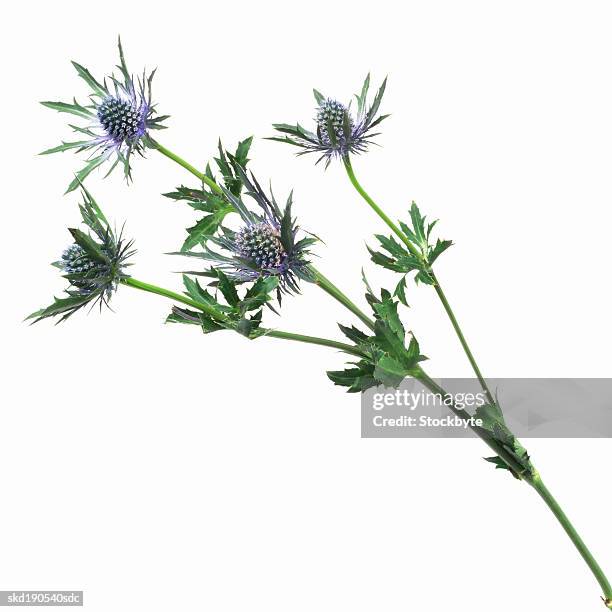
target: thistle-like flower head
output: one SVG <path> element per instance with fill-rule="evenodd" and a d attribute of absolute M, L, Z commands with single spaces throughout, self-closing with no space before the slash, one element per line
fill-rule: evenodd
<path fill-rule="evenodd" d="M 299 291 L 299 280 L 312 280 L 309 268 L 310 248 L 318 239 L 311 235 L 298 236 L 300 229 L 292 215 L 293 195 L 289 194 L 284 209 L 280 208 L 271 191 L 268 197 L 253 174 L 248 175 L 243 168 L 236 166 L 237 173 L 240 177 L 246 190 L 245 194 L 258 206 L 259 212 L 254 212 L 249 209 L 242 198 L 225 189 L 225 194 L 242 219 L 242 226 L 237 232 L 222 226 L 220 235 L 209 240 L 222 248 L 230 255 L 217 254 L 205 246 L 205 250 L 215 262 L 215 255 L 220 255 L 216 260 L 217 266 L 230 276 L 239 281 L 252 282 L 262 277 L 275 276 L 279 278 L 279 291 L 290 293 Z"/>
<path fill-rule="evenodd" d="M 227 183 L 233 185 L 232 190 L 223 187 L 223 202 L 217 210 L 190 229 L 198 238 L 196 243 L 189 237 L 182 251 L 174 254 L 196 257 L 212 263 L 212 267 L 239 283 L 255 282 L 263 278 L 274 277 L 278 279 L 278 294 L 299 292 L 299 280 L 312 281 L 312 276 L 309 267 L 310 247 L 319 240 L 311 234 L 299 235 L 300 229 L 292 215 L 292 193 L 288 197 L 285 207 L 281 210 L 272 193 L 268 197 L 252 173 L 248 174 L 231 154 L 222 152 L 222 163 L 229 161 L 234 170 L 234 179 Z M 240 216 L 241 226 L 237 229 L 231 229 L 219 223 L 215 225 L 215 231 L 202 237 L 202 230 L 210 226 L 214 216 L 220 214 L 224 216 L 230 212 L 236 212 Z M 199 192 L 203 205 L 211 209 L 218 196 Z M 244 196 L 257 205 L 256 213 L 247 206 Z M 196 244 L 202 245 L 202 251 L 189 250 Z M 195 190 L 184 190 L 183 193 L 195 195 Z M 204 275 L 216 276 L 214 270 Z M 200 206 L 200 204 L 192 200 L 192 205 Z M 168 194 L 172 197 L 181 194 Z M 244 186 L 244 194 L 240 195 Z"/>
<path fill-rule="evenodd" d="M 111 228 L 100 208 L 88 191 L 83 187 L 83 202 L 80 206 L 83 222 L 90 231 L 84 232 L 78 229 L 69 229 L 74 242 L 64 250 L 59 260 L 52 264 L 61 270 L 69 285 L 66 291 L 67 297 L 55 298 L 51 305 L 33 313 L 27 318 L 36 322 L 44 318 L 60 316 L 59 322 L 64 321 L 78 310 L 87 305 L 108 305 L 121 280 L 128 277 L 125 271 L 126 266 L 131 265 L 125 261 L 133 254 L 132 241 L 125 241 L 121 234 L 117 235 Z"/>
<path fill-rule="evenodd" d="M 355 95 L 357 106 L 355 114 L 351 108 L 351 104 L 346 105 L 334 99 L 326 97 L 315 89 L 314 94 L 317 104 L 315 120 L 316 124 L 316 132 L 308 131 L 299 124 L 274 124 L 274 128 L 285 136 L 269 139 L 291 144 L 302 149 L 297 155 L 314 152 L 321 154 L 317 162 L 325 160 L 326 168 L 334 157 L 342 158 L 365 152 L 377 134 L 371 131 L 389 115 L 377 115 L 386 85 L 386 78 L 383 82 L 370 106 L 367 105 L 367 97 L 370 84 L 370 75 L 365 79 L 360 95 Z"/>
<path fill-rule="evenodd" d="M 119 41 L 119 78 L 112 74 L 99 83 L 88 70 L 76 62 L 72 62 L 78 74 L 90 86 L 89 104 L 81 105 L 74 99 L 72 103 L 44 101 L 43 105 L 61 112 L 73 114 L 87 121 L 84 125 L 78 126 L 70 124 L 71 129 L 84 137 L 76 141 L 68 142 L 42 152 L 46 154 L 73 149 L 77 152 L 88 152 L 87 164 L 76 174 L 76 178 L 70 184 L 66 192 L 76 189 L 81 181 L 96 168 L 107 161 L 112 162 L 107 176 L 119 162 L 123 165 L 126 180 L 131 180 L 131 156 L 135 153 L 143 156 L 146 148 L 156 146 L 149 134 L 150 130 L 165 128 L 162 123 L 168 116 L 157 116 L 151 96 L 151 85 L 155 70 L 148 75 L 144 72 L 137 80 L 129 73 L 124 57 L 120 39 Z"/>

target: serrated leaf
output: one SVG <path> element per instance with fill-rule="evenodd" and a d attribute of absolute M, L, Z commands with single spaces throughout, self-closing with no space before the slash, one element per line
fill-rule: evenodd
<path fill-rule="evenodd" d="M 248 154 L 254 137 L 250 136 L 238 144 L 234 157 L 238 164 L 244 168 L 248 162 Z"/>
<path fill-rule="evenodd" d="M 38 154 L 43 155 L 66 151 L 67 150 L 77 148 L 86 145 L 90 141 L 77 141 L 73 142 L 64 142 L 60 145 L 43 151 Z"/>
<path fill-rule="evenodd" d="M 88 69 L 84 67 L 76 62 L 72 61 L 71 63 L 75 68 L 79 76 L 88 83 L 88 84 L 96 94 L 103 97 L 109 94 L 104 87 L 92 76 Z"/>
<path fill-rule="evenodd" d="M 404 306 L 408 307 L 408 305 L 405 293 L 406 287 L 406 276 L 403 276 L 397 285 L 395 289 L 394 294 Z"/>
<path fill-rule="evenodd" d="M 396 359 L 388 355 L 384 355 L 377 361 L 374 372 L 374 377 L 382 384 L 389 387 L 397 388 L 408 374 L 408 372 L 404 366 Z"/>
<path fill-rule="evenodd" d="M 228 304 L 233 307 L 237 306 L 240 301 L 236 288 L 235 282 L 233 281 L 219 269 L 217 269 L 218 283 L 218 287 Z"/>
<path fill-rule="evenodd" d="M 89 258 L 102 263 L 107 264 L 110 262 L 109 257 L 105 254 L 97 243 L 91 237 L 80 230 L 73 228 L 69 228 L 69 231 L 77 244 L 85 250 Z"/>
<path fill-rule="evenodd" d="M 91 296 L 82 296 L 72 295 L 65 298 L 54 298 L 54 302 L 49 306 L 36 311 L 28 316 L 25 320 L 31 320 L 35 323 L 46 318 L 53 317 L 59 315 L 64 315 L 59 319 L 58 323 L 64 321 L 80 308 L 85 305 L 91 300 Z"/>
<path fill-rule="evenodd" d="M 368 340 L 368 336 L 360 330 L 353 326 L 347 327 L 339 323 L 338 325 L 343 334 L 356 345 L 360 345 Z"/>
<path fill-rule="evenodd" d="M 89 120 L 96 116 L 86 108 L 76 103 L 71 104 L 57 101 L 43 101 L 39 102 L 44 106 L 60 112 L 73 114 Z"/>
<path fill-rule="evenodd" d="M 233 210 L 230 206 L 215 212 L 200 219 L 194 226 L 187 228 L 188 236 L 180 249 L 183 252 L 191 250 L 195 246 L 202 245 L 212 236 L 216 233 L 225 217 Z"/>
<path fill-rule="evenodd" d="M 85 167 L 80 170 L 76 175 L 74 180 L 70 183 L 65 193 L 66 194 L 78 188 L 79 186 L 91 172 L 103 163 L 106 159 L 106 155 L 102 155 L 95 157 L 88 162 Z"/>
<path fill-rule="evenodd" d="M 431 266 L 441 254 L 451 246 L 453 245 L 452 241 L 448 240 L 442 240 L 438 239 L 435 245 L 429 252 L 428 257 L 428 261 Z"/>
<path fill-rule="evenodd" d="M 373 375 L 374 368 L 371 365 L 360 362 L 353 368 L 348 368 L 344 370 L 332 371 L 327 372 L 328 378 L 335 384 L 339 386 L 347 387 L 349 393 L 355 393 L 364 391 L 369 388 L 376 386 L 378 383 Z"/>
<path fill-rule="evenodd" d="M 485 457 L 484 460 L 494 464 L 497 470 L 498 469 L 502 469 L 510 471 L 512 471 L 510 467 L 508 465 L 501 457 L 497 456 L 494 456 L 490 457 Z"/>

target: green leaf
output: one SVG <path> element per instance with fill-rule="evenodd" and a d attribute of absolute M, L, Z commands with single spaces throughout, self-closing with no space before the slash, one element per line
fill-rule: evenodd
<path fill-rule="evenodd" d="M 368 336 L 360 330 L 353 326 L 347 327 L 339 323 L 338 325 L 343 334 L 356 345 L 358 346 L 368 341 Z"/>
<path fill-rule="evenodd" d="M 210 333 L 226 329 L 224 325 L 220 324 L 204 313 L 174 306 L 171 313 L 166 319 L 166 323 L 178 323 L 199 325 L 202 329 L 204 333 Z"/>
<path fill-rule="evenodd" d="M 106 264 L 110 262 L 109 257 L 105 254 L 97 243 L 91 237 L 80 230 L 73 228 L 69 228 L 69 231 L 72 235 L 76 243 L 84 249 L 89 257 L 99 262 Z"/>
<path fill-rule="evenodd" d="M 195 301 L 204 303 L 213 308 L 222 316 L 225 314 L 225 310 L 208 291 L 202 288 L 197 280 L 193 280 L 188 275 L 183 275 L 183 282 L 186 290 L 186 294 Z"/>
<path fill-rule="evenodd" d="M 77 141 L 75 142 L 64 142 L 60 145 L 43 151 L 38 155 L 43 155 L 50 154 L 80 147 L 86 145 L 90 141 Z"/>
<path fill-rule="evenodd" d="M 293 218 L 292 220 L 291 212 L 293 197 L 293 192 L 291 191 L 288 197 L 284 211 L 281 220 L 281 242 L 287 252 L 292 252 L 294 245 Z"/>
<path fill-rule="evenodd" d="M 212 236 L 216 233 L 220 226 L 226 215 L 233 211 L 233 207 L 228 206 L 202 218 L 193 226 L 187 229 L 188 235 L 181 248 L 182 252 L 188 251 L 197 245 L 202 245 Z"/>
<path fill-rule="evenodd" d="M 358 104 L 358 108 L 357 110 L 359 116 L 364 112 L 368 92 L 370 84 L 370 74 L 368 73 L 363 83 L 360 95 L 355 96 L 357 100 Z"/>
<path fill-rule="evenodd" d="M 317 89 L 313 89 L 313 93 L 318 106 L 321 106 L 325 101 L 325 96 L 318 91 Z"/>
<path fill-rule="evenodd" d="M 216 270 L 218 278 L 218 287 L 229 305 L 234 307 L 238 305 L 240 301 L 234 281 L 233 281 L 219 269 Z"/>
<path fill-rule="evenodd" d="M 70 192 L 75 190 L 85 179 L 91 172 L 103 163 L 106 159 L 104 155 L 101 155 L 91 159 L 85 167 L 80 170 L 76 175 L 74 180 L 70 183 L 65 193 L 66 194 Z"/>
<path fill-rule="evenodd" d="M 235 159 L 238 164 L 244 168 L 248 162 L 248 155 L 253 139 L 253 135 L 238 143 L 236 151 L 234 155 Z"/>
<path fill-rule="evenodd" d="M 387 79 L 386 77 L 378 90 L 370 108 L 368 109 L 366 117 L 366 123 L 370 125 L 379 109 L 386 87 Z"/>
<path fill-rule="evenodd" d="M 362 361 L 354 365 L 357 367 L 334 371 L 328 371 L 327 376 L 334 384 L 339 386 L 348 387 L 348 392 L 353 393 L 361 392 L 372 387 L 377 386 L 378 382 L 373 375 L 374 370 L 373 366 Z"/>
<path fill-rule="evenodd" d="M 88 70 L 76 62 L 72 61 L 72 65 L 74 66 L 77 71 L 78 75 L 84 80 L 85 80 L 95 93 L 99 96 L 104 97 L 108 95 L 108 91 L 94 78 Z"/>
<path fill-rule="evenodd" d="M 393 236 L 387 237 L 380 234 L 376 234 L 375 236 L 381 244 L 382 247 L 394 257 L 397 259 L 406 256 L 410 256 L 410 254 L 403 245 L 398 242 Z"/>
<path fill-rule="evenodd" d="M 82 296 L 72 295 L 65 298 L 54 298 L 54 302 L 49 306 L 39 310 L 29 315 L 25 320 L 33 320 L 33 324 L 48 317 L 54 317 L 58 315 L 63 315 L 58 322 L 62 322 L 69 318 L 72 314 L 85 305 L 92 299 L 92 295 Z"/>
<path fill-rule="evenodd" d="M 90 119 L 96 116 L 89 110 L 78 104 L 75 99 L 73 104 L 61 102 L 47 101 L 42 101 L 41 104 L 46 107 L 50 108 L 59 112 L 67 113 L 76 115 L 86 119 Z"/>
<path fill-rule="evenodd" d="M 498 456 L 494 456 L 490 457 L 485 457 L 484 460 L 494 464 L 496 469 L 502 469 L 507 470 L 513 472 L 506 462 L 500 457 Z"/>
<path fill-rule="evenodd" d="M 415 236 L 418 244 L 423 248 L 427 246 L 427 239 L 425 229 L 425 217 L 422 216 L 418 207 L 415 202 L 412 202 L 410 213 L 411 218 Z"/>
<path fill-rule="evenodd" d="M 375 367 L 374 374 L 375 378 L 385 386 L 397 388 L 409 373 L 403 365 L 396 359 L 388 355 L 383 355 L 377 362 Z"/>
<path fill-rule="evenodd" d="M 442 240 L 438 239 L 435 246 L 429 251 L 428 258 L 428 262 L 431 266 L 439 256 L 446 250 L 453 245 L 452 241 L 448 240 Z"/>
<path fill-rule="evenodd" d="M 395 335 L 403 341 L 405 335 L 405 331 L 397 310 L 398 304 L 393 300 L 388 292 L 385 292 L 381 301 L 372 304 L 373 309 L 379 319 L 381 319 L 391 330 Z"/>
<path fill-rule="evenodd" d="M 397 285 L 394 294 L 404 306 L 408 307 L 408 305 L 405 293 L 406 287 L 406 276 L 403 276 Z"/>
<path fill-rule="evenodd" d="M 267 277 L 260 277 L 247 291 L 244 298 L 240 301 L 239 309 L 242 314 L 260 308 L 269 301 L 271 300 L 271 292 L 275 290 L 278 286 L 279 281 L 278 277 L 272 276 Z"/>
<path fill-rule="evenodd" d="M 483 428 L 493 432 L 496 426 L 500 424 L 505 425 L 503 414 L 500 408 L 497 404 L 485 404 L 487 405 L 478 406 L 475 412 L 474 417 L 483 421 Z"/>

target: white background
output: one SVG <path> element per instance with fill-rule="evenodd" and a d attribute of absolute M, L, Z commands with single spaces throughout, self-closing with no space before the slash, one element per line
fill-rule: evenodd
<path fill-rule="evenodd" d="M 172 114 L 162 142 L 201 168 L 214 153 L 218 136 L 230 147 L 248 134 L 271 135 L 271 122 L 309 121 L 313 114 L 312 86 L 344 100 L 358 89 L 368 69 L 377 83 L 389 73 L 381 146 L 353 162 L 363 183 L 394 217 L 405 217 L 412 198 L 439 223 L 441 235 L 457 244 L 440 259 L 437 270 L 486 374 L 493 376 L 610 376 L 610 224 L 612 148 L 611 16 L 609 2 L 375 2 L 257 2 L 141 4 L 111 2 L 20 3 L 4 7 L 2 30 L 2 343 L 3 349 L 0 463 L 0 589 L 84 589 L 87 610 L 366 611 L 601 610 L 598 586 L 548 511 L 533 492 L 481 460 L 487 451 L 480 441 L 360 440 L 359 398 L 332 386 L 323 371 L 340 367 L 344 357 L 330 350 L 267 339 L 251 342 L 226 332 L 205 337 L 194 328 L 162 325 L 171 303 L 124 287 L 113 300 L 115 312 L 81 314 L 57 328 L 47 321 L 30 328 L 21 319 L 62 292 L 63 282 L 49 265 L 70 241 L 65 228 L 78 222 L 77 195 L 61 196 L 81 160 L 69 152 L 46 158 L 34 154 L 72 136 L 63 116 L 37 105 L 37 100 L 83 98 L 87 91 L 68 61 L 74 58 L 100 77 L 116 64 L 116 35 L 121 32 L 131 70 L 159 66 L 153 89 L 161 112 Z M 361 303 L 360 267 L 364 265 L 373 282 L 391 284 L 394 278 L 369 264 L 364 243 L 383 226 L 356 195 L 337 164 L 325 172 L 308 158 L 295 159 L 292 148 L 260 139 L 253 145 L 253 169 L 281 195 L 294 186 L 300 224 L 324 237 L 319 267 Z M 127 188 L 118 172 L 104 182 L 99 172 L 87 182 L 109 217 L 126 224 L 139 249 L 133 273 L 138 278 L 178 290 L 181 261 L 162 255 L 178 247 L 194 217 L 189 208 L 160 196 L 181 183 L 196 184 L 184 170 L 152 151 L 146 160 L 135 160 L 134 184 Z M 603 564 L 612 573 L 610 441 L 528 441 L 537 466 Z M 410 285 L 406 325 L 419 336 L 433 376 L 466 376 L 471 373 L 432 290 Z M 284 304 L 281 323 L 271 316 L 267 323 L 298 332 L 336 336 L 335 322 L 352 318 L 315 287 Z"/>

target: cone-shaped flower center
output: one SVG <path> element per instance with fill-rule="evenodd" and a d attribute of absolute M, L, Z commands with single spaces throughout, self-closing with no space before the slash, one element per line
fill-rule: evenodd
<path fill-rule="evenodd" d="M 68 274 L 75 275 L 80 275 L 76 278 L 71 278 L 69 282 L 83 293 L 88 293 L 95 290 L 98 286 L 96 279 L 101 276 L 107 274 L 107 267 L 99 262 L 93 261 L 82 247 L 77 244 L 71 244 L 63 253 L 59 262 L 60 267 Z"/>
<path fill-rule="evenodd" d="M 238 234 L 236 238 L 236 244 L 242 256 L 256 264 L 258 268 L 264 269 L 279 268 L 286 256 L 283 246 L 280 240 L 279 233 L 275 228 L 264 222 L 255 225 L 244 227 Z"/>
<path fill-rule="evenodd" d="M 128 101 L 109 96 L 102 103 L 97 110 L 98 119 L 107 134 L 117 141 L 131 140 L 141 135 L 143 119 L 141 110 Z"/>
<path fill-rule="evenodd" d="M 317 123 L 323 140 L 326 144 L 330 143 L 329 131 L 330 127 L 333 131 L 336 141 L 350 138 L 350 132 L 347 134 L 344 133 L 344 116 L 347 111 L 346 106 L 336 100 L 326 99 L 319 107 L 317 115 Z M 349 123 L 351 132 L 354 125 L 352 117 L 349 116 Z"/>
<path fill-rule="evenodd" d="M 69 274 L 81 273 L 86 272 L 96 266 L 95 262 L 91 260 L 87 254 L 81 246 L 77 244 L 72 244 L 63 252 L 60 263 L 64 271 Z"/>

